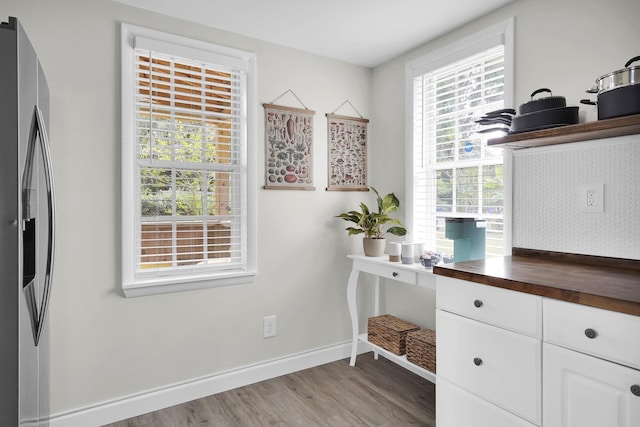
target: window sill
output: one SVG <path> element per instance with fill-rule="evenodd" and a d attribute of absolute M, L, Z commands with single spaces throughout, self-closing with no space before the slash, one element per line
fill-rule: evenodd
<path fill-rule="evenodd" d="M 226 273 L 218 276 L 212 275 L 197 277 L 175 277 L 146 279 L 128 283 L 123 283 L 122 289 L 126 297 L 136 297 L 177 292 L 200 289 L 252 283 L 256 277 L 256 272 L 239 272 L 237 273 Z"/>

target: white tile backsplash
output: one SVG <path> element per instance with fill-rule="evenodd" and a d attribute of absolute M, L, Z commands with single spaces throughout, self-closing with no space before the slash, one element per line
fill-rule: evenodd
<path fill-rule="evenodd" d="M 536 249 L 623 258 L 640 259 L 640 135 L 628 136 L 514 151 L 513 246 Z M 578 201 L 580 188 L 593 183 L 604 183 L 604 211 L 600 213 L 582 213 Z"/>

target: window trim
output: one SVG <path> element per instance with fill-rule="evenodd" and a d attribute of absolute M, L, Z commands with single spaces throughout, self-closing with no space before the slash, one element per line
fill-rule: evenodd
<path fill-rule="evenodd" d="M 504 99 L 504 105 L 514 105 L 514 76 L 515 72 L 514 61 L 514 31 L 515 17 L 510 18 L 444 47 L 436 50 L 411 61 L 407 62 L 405 69 L 405 204 L 405 222 L 411 235 L 414 222 L 413 215 L 414 193 L 413 167 L 414 163 L 413 148 L 413 121 L 414 117 L 413 100 L 413 79 L 416 77 L 500 44 L 504 44 L 504 76 L 505 80 Z M 512 168 L 513 158 L 511 150 L 505 149 L 503 155 L 504 179 L 504 215 L 503 246 L 505 255 L 510 255 L 512 248 L 512 207 L 513 177 Z"/>
<path fill-rule="evenodd" d="M 253 53 L 128 24 L 121 23 L 121 122 L 122 130 L 121 153 L 121 174 L 122 184 L 121 193 L 122 213 L 121 220 L 122 280 L 121 285 L 125 296 L 130 297 L 248 283 L 253 281 L 257 273 L 257 157 L 255 148 L 257 139 L 257 92 L 256 55 Z M 135 269 L 135 191 L 134 187 L 135 145 L 135 127 L 133 118 L 135 94 L 133 73 L 135 66 L 133 56 L 136 36 L 141 40 L 149 39 L 166 45 L 169 53 L 176 53 L 173 49 L 178 45 L 181 55 L 213 62 L 220 55 L 233 58 L 242 64 L 246 71 L 247 98 L 244 112 L 246 124 L 245 156 L 241 168 L 246 184 L 244 189 L 246 206 L 241 207 L 246 219 L 246 247 L 241 249 L 246 252 L 246 268 L 242 270 L 207 272 L 146 278 L 136 278 Z"/>

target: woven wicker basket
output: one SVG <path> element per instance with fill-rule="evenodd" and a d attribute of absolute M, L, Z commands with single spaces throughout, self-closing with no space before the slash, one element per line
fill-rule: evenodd
<path fill-rule="evenodd" d="M 368 341 L 381 347 L 397 355 L 404 355 L 406 351 L 406 337 L 408 332 L 419 330 L 418 326 L 400 319 L 389 314 L 368 318 Z"/>
<path fill-rule="evenodd" d="M 409 332 L 407 336 L 407 360 L 431 372 L 436 373 L 436 332 L 432 330 L 426 329 L 425 330 L 421 330 Z"/>

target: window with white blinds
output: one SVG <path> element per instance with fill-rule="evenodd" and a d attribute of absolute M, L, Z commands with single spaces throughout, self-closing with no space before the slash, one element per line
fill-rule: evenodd
<path fill-rule="evenodd" d="M 502 149 L 488 146 L 486 140 L 503 134 L 480 134 L 478 125 L 474 121 L 487 112 L 504 108 L 505 90 L 505 55 L 503 42 L 447 63 L 439 62 L 437 68 L 422 67 L 420 72 L 409 75 L 412 98 L 412 129 L 411 152 L 412 172 L 409 185 L 411 205 L 410 221 L 414 241 L 425 242 L 425 248 L 453 255 L 453 241 L 445 237 L 445 221 L 446 217 L 481 218 L 487 221 L 486 250 L 487 256 L 503 255 L 505 244 L 505 172 Z"/>
<path fill-rule="evenodd" d="M 130 269 L 128 286 L 164 283 L 177 283 L 226 278 L 250 271 L 247 182 L 247 77 L 249 70 L 244 59 L 213 51 L 190 48 L 134 33 L 130 39 L 128 68 L 122 74 L 130 73 L 130 98 L 123 98 L 123 103 L 132 102 L 127 120 L 131 122 L 129 137 L 126 163 L 132 170 L 123 175 L 130 177 L 133 192 L 125 192 L 132 199 L 122 207 L 130 207 L 123 215 L 123 221 L 131 220 L 131 235 L 127 235 L 123 245 L 131 245 L 130 258 L 122 264 Z"/>

